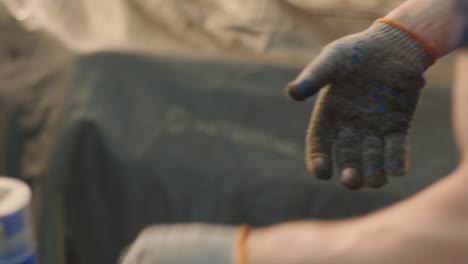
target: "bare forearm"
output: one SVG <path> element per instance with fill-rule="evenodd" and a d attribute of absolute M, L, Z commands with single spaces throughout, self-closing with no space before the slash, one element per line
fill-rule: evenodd
<path fill-rule="evenodd" d="M 355 232 L 359 232 L 360 228 L 355 228 L 354 223 L 357 221 L 351 220 L 346 221 L 326 222 L 310 221 L 294 222 L 278 225 L 272 227 L 254 230 L 249 235 L 247 244 L 248 258 L 248 264 L 300 264 L 304 263 L 313 264 L 326 264 L 345 263 L 347 253 L 353 246 L 357 237 Z"/>
<path fill-rule="evenodd" d="M 451 263 L 468 263 L 468 202 L 466 194 L 468 167 L 460 167 L 457 171 L 415 196 L 388 208 L 360 218 L 334 222 L 324 222 L 310 221 L 291 223 L 261 229 L 253 230 L 248 239 L 248 264 L 316 264 L 334 264 L 338 263 L 359 264 L 370 264 L 374 263 L 387 264 L 399 263 L 403 264 L 424 263 L 428 264 Z"/>
<path fill-rule="evenodd" d="M 384 210 L 365 217 L 362 221 L 363 231 L 361 237 L 362 241 L 369 241 L 368 248 L 349 256 L 354 260 L 347 263 L 371 264 L 376 263 L 387 264 L 398 263 L 402 264 L 423 263 L 429 264 L 450 263 L 468 263 L 468 228 L 467 224 L 468 218 L 468 201 L 465 187 L 468 183 L 467 172 L 467 166 L 462 164 L 456 171 L 413 197 Z"/>
<path fill-rule="evenodd" d="M 399 22 L 417 33 L 427 41 L 432 44 L 438 58 L 443 57 L 455 49 L 460 40 L 461 28 L 463 24 L 464 16 L 457 11 L 457 2 L 460 0 L 409 0 L 391 12 L 385 17 Z"/>

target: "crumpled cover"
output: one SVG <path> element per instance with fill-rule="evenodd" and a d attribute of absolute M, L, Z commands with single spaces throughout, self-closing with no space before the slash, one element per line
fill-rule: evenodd
<path fill-rule="evenodd" d="M 55 264 L 54 258 L 57 253 L 57 212 L 63 210 L 70 238 L 83 264 L 114 263 L 121 250 L 147 225 L 161 223 L 197 222 L 235 224 L 247 223 L 255 226 L 308 218 L 328 219 L 360 215 L 397 201 L 428 185 L 454 168 L 457 158 L 450 131 L 449 105 L 450 97 L 448 90 L 428 87 L 412 130 L 412 159 L 410 175 L 392 180 L 386 188 L 378 191 L 366 190 L 351 192 L 344 189 L 336 181 L 320 182 L 307 173 L 304 163 L 303 152 L 304 133 L 312 106 L 312 101 L 301 104 L 289 101 L 282 93 L 282 85 L 297 73 L 298 68 L 247 63 L 240 63 L 194 58 L 150 57 L 143 55 L 116 53 L 99 53 L 80 57 L 70 68 L 74 69 L 67 86 L 63 111 L 47 178 L 46 198 L 40 229 L 40 244 L 42 263 Z M 64 198 L 62 207 L 56 207 L 55 200 L 60 192 Z"/>
<path fill-rule="evenodd" d="M 372 20 L 384 14 L 404 0 L 230 0 L 60 0 L 3 0 L 16 16 L 32 28 L 45 30 L 52 33 L 74 50 L 85 51 L 92 51 L 108 49 L 131 49 L 160 52 L 192 52 L 233 57 L 250 57 L 254 56 L 293 63 L 305 63 L 326 43 L 340 36 L 361 30 L 367 27 Z"/>

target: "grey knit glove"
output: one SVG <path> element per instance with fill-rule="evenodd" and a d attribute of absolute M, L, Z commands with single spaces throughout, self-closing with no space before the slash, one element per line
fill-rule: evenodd
<path fill-rule="evenodd" d="M 309 171 L 321 179 L 330 179 L 332 175 L 332 161 L 336 161 L 342 184 L 351 189 L 357 189 L 365 185 L 376 188 L 386 185 L 387 175 L 400 176 L 405 174 L 406 160 L 406 138 L 411 120 L 418 102 L 421 90 L 425 84 L 422 74 L 434 61 L 434 57 L 423 43 L 410 32 L 386 23 L 375 23 L 368 29 L 360 33 L 345 37 L 326 46 L 318 57 L 301 73 L 297 79 L 287 85 L 286 89 L 289 96 L 298 101 L 303 101 L 319 92 L 306 137 L 306 163 Z"/>
<path fill-rule="evenodd" d="M 123 255 L 119 263 L 124 264 L 228 264 L 245 263 L 245 261 L 241 247 L 248 230 L 244 227 L 235 227 L 216 225 L 192 224 L 176 224 L 172 225 L 155 225 L 144 229 L 137 238 Z"/>

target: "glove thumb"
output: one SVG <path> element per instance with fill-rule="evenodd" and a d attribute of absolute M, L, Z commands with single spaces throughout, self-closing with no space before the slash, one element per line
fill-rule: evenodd
<path fill-rule="evenodd" d="M 293 99 L 297 101 L 303 101 L 309 97 L 313 96 L 323 87 L 330 83 L 335 74 L 339 54 L 339 50 L 335 47 L 325 47 L 317 58 L 310 63 L 300 74 L 295 80 L 286 85 L 286 94 Z"/>

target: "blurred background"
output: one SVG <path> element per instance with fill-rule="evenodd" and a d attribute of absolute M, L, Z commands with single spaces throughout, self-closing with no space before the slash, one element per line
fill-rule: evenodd
<path fill-rule="evenodd" d="M 0 173 L 27 180 L 34 192 L 34 211 L 42 263 L 115 263 L 119 253 L 143 227 L 153 223 L 198 222 L 263 225 L 303 218 L 324 219 L 339 218 L 363 214 L 393 203 L 413 194 L 450 172 L 456 164 L 457 157 L 450 128 L 450 90 L 453 54 L 442 59 L 427 72 L 428 83 L 410 135 L 412 151 L 410 173 L 405 178 L 393 179 L 384 189 L 350 192 L 339 186 L 337 181 L 319 182 L 306 172 L 303 160 L 303 141 L 313 101 L 302 104 L 292 102 L 283 96 L 283 86 L 297 75 L 303 66 L 313 59 L 324 45 L 340 37 L 366 29 L 374 19 L 381 17 L 404 1 L 398 0 L 120 0 L 2 0 L 0 10 Z"/>
<path fill-rule="evenodd" d="M 375 19 L 381 17 L 405 0 L 261 0 L 252 2 L 247 0 L 226 1 L 204 0 L 179 0 L 175 1 L 155 0 L 102 0 L 98 2 L 90 0 L 71 1 L 61 0 L 2 0 L 10 12 L 29 29 L 46 31 L 56 37 L 70 49 L 82 52 L 113 49 L 164 53 L 179 53 L 265 60 L 281 63 L 303 65 L 316 55 L 323 45 L 342 36 L 365 29 Z M 444 61 L 430 71 L 431 77 L 438 80 L 445 80 L 450 77 L 451 63 Z"/>

